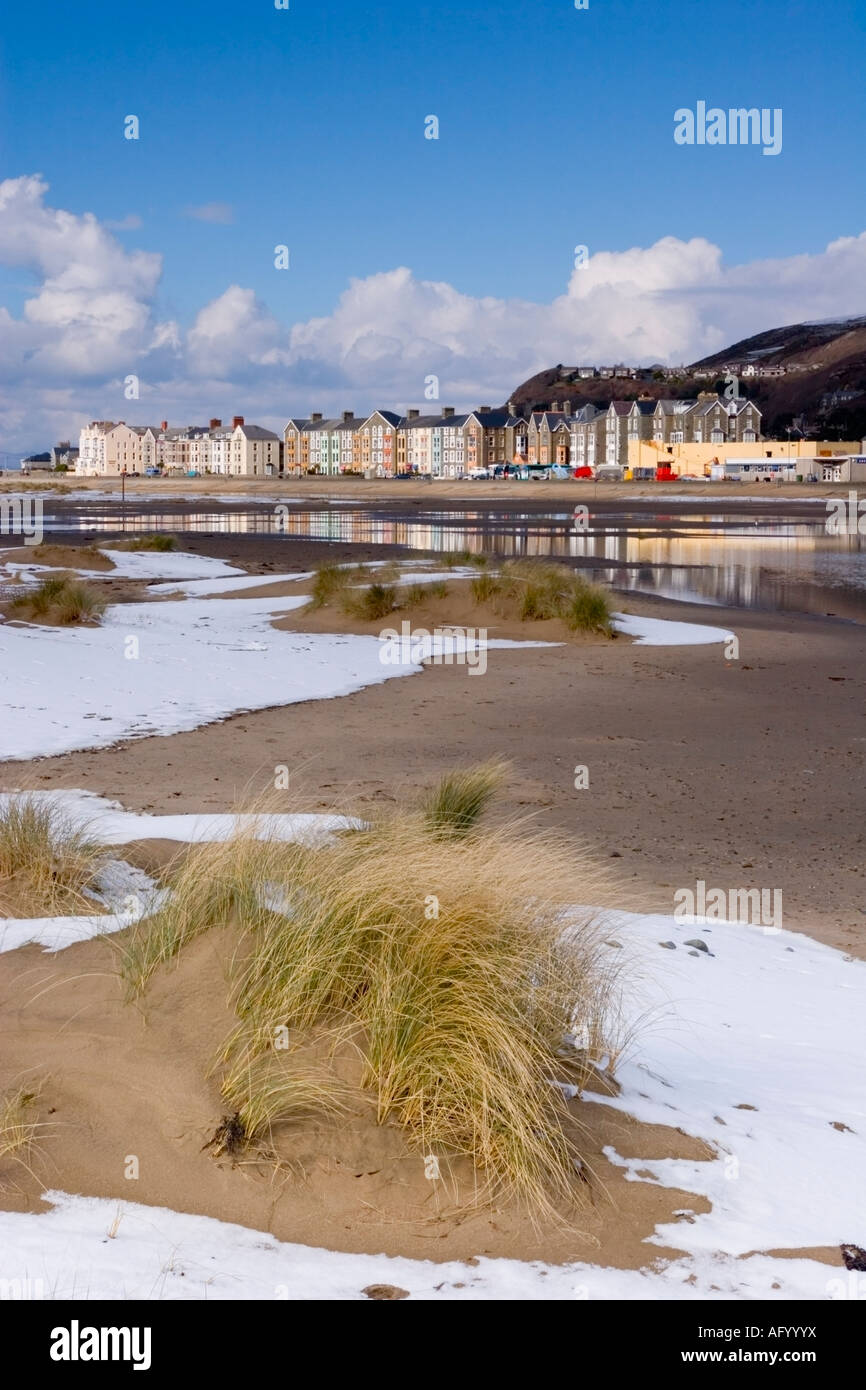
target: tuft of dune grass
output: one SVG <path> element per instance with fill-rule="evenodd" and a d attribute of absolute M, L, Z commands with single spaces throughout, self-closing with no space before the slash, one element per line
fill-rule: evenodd
<path fill-rule="evenodd" d="M 318 567 L 313 576 L 309 609 L 316 609 L 334 603 L 353 585 L 357 585 L 368 572 L 365 566 L 346 566 L 329 563 Z"/>
<path fill-rule="evenodd" d="M 74 822 L 57 803 L 21 792 L 0 804 L 0 898 L 25 903 L 29 917 L 49 916 L 96 910 L 97 905 L 85 890 L 92 888 L 104 857 L 104 849 L 91 839 L 86 826 Z"/>
<path fill-rule="evenodd" d="M 444 551 L 439 558 L 447 568 L 471 566 L 481 569 L 485 568 L 489 562 L 487 554 L 471 552 L 467 548 L 453 551 Z"/>
<path fill-rule="evenodd" d="M 63 576 L 49 576 L 40 583 L 38 587 L 14 598 L 8 607 L 13 616 L 25 619 L 41 619 L 52 625 L 78 625 L 99 623 L 107 602 L 100 592 L 85 581 Z"/>
<path fill-rule="evenodd" d="M 241 932 L 231 963 L 231 995 L 238 1021 L 216 1060 L 234 1134 L 252 1138 L 312 1110 L 335 1114 L 346 1096 L 335 1073 L 303 1064 L 311 1045 L 326 1039 L 333 1055 L 345 1047 L 361 1058 L 360 1087 L 371 1096 L 379 1123 L 398 1123 L 418 1150 L 468 1159 L 478 1174 L 470 1196 L 510 1195 L 549 1215 L 576 1200 L 579 1157 L 559 1079 L 583 1085 L 593 1065 L 612 1052 L 612 970 L 590 915 L 576 916 L 572 904 L 595 899 L 601 871 L 572 844 L 517 823 L 492 830 L 478 825 L 500 771 L 489 765 L 453 774 L 417 808 L 403 807 L 372 825 L 335 837 L 320 849 L 240 837 L 229 845 L 193 847 L 177 875 L 170 904 L 128 934 L 124 971 L 132 993 L 141 991 L 154 970 L 194 936 L 230 920 Z M 566 1063 L 562 1050 L 570 1036 L 584 1039 Z"/>
<path fill-rule="evenodd" d="M 475 829 L 482 815 L 500 787 L 506 770 L 505 765 L 496 760 L 462 770 L 456 770 L 442 777 L 435 788 L 422 804 L 422 813 L 425 824 L 430 833 L 440 839 L 463 838 Z"/>
<path fill-rule="evenodd" d="M 501 581 L 491 573 L 483 573 L 471 579 L 470 584 L 471 593 L 474 601 L 479 604 L 487 603 L 493 597 L 501 592 Z"/>
<path fill-rule="evenodd" d="M 344 610 L 348 615 L 363 621 L 376 621 L 385 617 L 398 607 L 397 590 L 394 585 L 375 582 L 361 589 L 347 589 L 343 595 L 342 604 Z"/>
<path fill-rule="evenodd" d="M 177 542 L 174 536 L 163 533 L 145 533 L 117 543 L 110 548 L 136 552 L 170 552 L 176 549 Z"/>
<path fill-rule="evenodd" d="M 552 563 L 520 560 L 505 563 L 497 580 L 497 588 L 491 592 L 518 603 L 519 617 L 524 621 L 541 621 L 561 618 L 572 631 L 590 631 L 612 636 L 613 632 L 609 601 L 605 590 L 587 581 L 582 575 L 566 566 Z"/>
<path fill-rule="evenodd" d="M 250 923 L 236 999 L 241 1026 L 232 1038 L 227 1060 L 266 1054 L 275 1020 L 303 1039 L 322 1029 L 356 1039 L 364 1058 L 362 1085 L 374 1093 L 378 1122 L 397 1121 L 419 1148 L 471 1158 L 488 1190 L 505 1189 L 540 1209 L 574 1199 L 577 1153 L 568 1132 L 564 1099 L 552 1082 L 562 1073 L 556 1055 L 569 1033 L 594 1040 L 594 1048 L 575 1061 L 586 1067 L 605 1050 L 609 978 L 591 922 L 569 924 L 567 907 L 587 892 L 585 865 L 547 836 L 499 831 L 442 840 L 431 834 L 423 818 L 404 814 L 316 854 L 299 854 L 284 868 L 290 913 Z"/>

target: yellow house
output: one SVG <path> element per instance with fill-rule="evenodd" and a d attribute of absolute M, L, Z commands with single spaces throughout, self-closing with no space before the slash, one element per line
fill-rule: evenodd
<path fill-rule="evenodd" d="M 859 454 L 859 442 L 800 440 L 785 441 L 766 439 L 754 442 L 720 443 L 680 443 L 668 444 L 661 441 L 632 439 L 628 444 L 628 468 L 631 478 L 654 477 L 657 468 L 669 468 L 676 476 L 689 475 L 711 478 L 737 477 L 760 478 L 766 464 L 767 475 L 805 476 L 820 473 L 820 461 L 840 455 Z"/>

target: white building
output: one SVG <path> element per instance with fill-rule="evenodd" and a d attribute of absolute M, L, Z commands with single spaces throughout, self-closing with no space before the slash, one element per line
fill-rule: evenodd
<path fill-rule="evenodd" d="M 165 420 L 158 426 L 129 426 L 125 422 L 95 421 L 80 431 L 77 473 L 87 476 L 115 476 L 146 473 L 148 469 L 244 476 L 272 476 L 280 473 L 281 443 L 277 434 L 257 426 L 246 425 L 243 417 L 237 415 L 226 428 L 219 419 L 212 419 L 207 427 L 192 425 L 171 429 Z"/>

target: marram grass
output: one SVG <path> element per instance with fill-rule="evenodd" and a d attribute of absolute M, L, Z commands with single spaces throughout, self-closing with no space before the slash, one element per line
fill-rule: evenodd
<path fill-rule="evenodd" d="M 335 1112 L 345 1100 L 335 1072 L 302 1065 L 311 1044 L 326 1038 L 334 1056 L 344 1043 L 361 1054 L 360 1086 L 372 1096 L 379 1123 L 396 1122 L 422 1152 L 469 1158 L 480 1176 L 472 1191 L 514 1195 L 538 1211 L 557 1211 L 575 1199 L 578 1157 L 564 1098 L 554 1081 L 563 1079 L 562 1043 L 569 1034 L 591 1040 L 573 1059 L 567 1079 L 579 1084 L 608 1050 L 612 974 L 592 920 L 575 920 L 571 904 L 593 900 L 600 874 L 573 846 L 522 825 L 483 830 L 474 811 L 469 828 L 458 815 L 459 834 L 442 833 L 442 819 L 430 822 L 429 805 L 453 801 L 441 788 L 422 809 L 403 808 L 381 823 L 338 837 L 318 850 L 265 841 L 196 847 L 178 877 L 172 904 L 140 928 L 132 978 L 136 989 L 192 935 L 230 920 L 243 933 L 232 959 L 232 997 L 239 1021 L 219 1056 L 223 1097 L 248 1139 L 269 1132 L 273 1125 L 311 1110 Z M 494 771 L 488 767 L 475 774 L 485 802 Z M 275 1034 L 284 1037 L 284 1051 L 275 1050 Z"/>
<path fill-rule="evenodd" d="M 41 618 L 51 625 L 98 624 L 107 602 L 100 592 L 84 581 L 62 576 L 49 576 L 35 588 L 15 597 L 9 606 L 13 617 L 27 619 Z"/>
<path fill-rule="evenodd" d="M 98 906 L 85 890 L 93 888 L 99 868 L 105 856 L 104 849 L 91 839 L 86 825 L 77 824 L 58 803 L 23 792 L 11 796 L 0 805 L 0 902 L 8 900 L 19 905 L 17 915 L 37 917 L 98 910 Z"/>
<path fill-rule="evenodd" d="M 495 761 L 446 774 L 422 804 L 422 812 L 427 829 L 438 838 L 460 838 L 470 833 L 477 825 L 480 818 L 498 790 L 506 769 L 504 764 Z"/>

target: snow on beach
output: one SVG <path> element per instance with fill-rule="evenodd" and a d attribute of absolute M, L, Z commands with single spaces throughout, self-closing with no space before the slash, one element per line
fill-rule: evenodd
<path fill-rule="evenodd" d="M 121 845 L 148 838 L 167 839 L 185 843 L 224 842 L 237 832 L 251 831 L 255 836 L 315 845 L 324 842 L 334 831 L 353 827 L 360 823 L 344 816 L 314 813 L 204 814 L 147 815 L 126 811 L 119 803 L 83 790 L 27 791 L 27 799 L 37 805 L 50 804 L 58 808 L 68 823 L 74 824 L 100 845 Z M 41 944 L 46 951 L 58 951 L 93 937 L 122 931 L 159 908 L 168 896 L 145 873 L 122 860 L 109 860 L 100 871 L 95 898 L 110 910 L 102 913 L 22 919 L 0 918 L 0 954 L 30 943 Z M 0 794 L 0 811 L 20 794 L 5 791 Z"/>
<path fill-rule="evenodd" d="M 119 740 L 186 731 L 240 712 L 341 696 L 388 679 L 419 673 L 423 660 L 477 650 L 476 639 L 435 635 L 421 648 L 385 661 L 381 641 L 373 636 L 284 632 L 274 628 L 271 618 L 304 605 L 308 596 L 220 599 L 215 593 L 285 582 L 291 576 L 250 576 L 221 561 L 186 554 L 106 551 L 118 566 L 111 575 L 157 581 L 186 592 L 181 601 L 172 603 L 150 600 L 107 607 L 100 626 L 71 628 L 5 623 L 0 626 L 0 692 L 5 716 L 0 727 L 0 760 L 22 759 L 109 745 Z M 721 642 L 730 636 L 724 629 L 616 614 L 617 627 L 645 643 Z M 438 571 L 413 568 L 401 576 L 401 582 L 429 582 L 439 577 Z M 483 644 L 487 649 L 529 647 L 536 644 L 491 639 Z M 38 572 L 15 559 L 5 566 L 12 572 Z"/>
<path fill-rule="evenodd" d="M 625 1024 L 635 1029 L 632 1046 L 617 1068 L 618 1096 L 587 1096 L 652 1124 L 674 1127 L 709 1143 L 714 1156 L 705 1160 L 609 1158 L 627 1168 L 629 1178 L 702 1195 L 712 1206 L 706 1214 L 694 1211 L 686 1197 L 680 1220 L 660 1225 L 648 1240 L 645 1268 L 630 1272 L 583 1261 L 563 1266 L 481 1257 L 476 1265 L 420 1261 L 374 1254 L 347 1254 L 280 1242 L 270 1235 L 204 1217 L 60 1192 L 44 1195 L 52 1210 L 38 1214 L 0 1213 L 5 1278 L 41 1283 L 44 1298 L 357 1299 L 367 1284 L 392 1283 L 423 1299 L 807 1299 L 866 1298 L 865 1277 L 796 1253 L 807 1248 L 866 1242 L 861 1176 L 866 1169 L 866 1117 L 861 1078 L 866 965 L 804 936 L 718 922 L 698 928 L 667 916 L 611 912 L 603 914 L 611 938 L 640 963 L 626 1004 Z M 684 1252 L 671 1261 L 654 1251 L 656 1244 Z M 711 948 L 707 953 L 687 944 L 698 934 Z M 789 1249 L 791 1258 L 762 1252 Z"/>
<path fill-rule="evenodd" d="M 510 1300 L 576 1301 L 610 1299 L 630 1300 L 821 1299 L 844 1296 L 846 1273 L 809 1259 L 787 1260 L 756 1255 L 742 1261 L 705 1255 L 626 1271 L 585 1262 L 558 1266 L 479 1256 L 474 1266 L 456 1260 L 442 1263 L 374 1254 L 344 1253 L 279 1241 L 267 1233 L 212 1219 L 146 1206 L 50 1191 L 43 1196 L 51 1210 L 36 1215 L 0 1211 L 0 1245 L 4 1254 L 4 1278 L 27 1291 L 23 1296 L 62 1300 L 365 1300 L 364 1287 L 376 1284 L 394 1284 L 416 1299 L 449 1301 Z"/>
<path fill-rule="evenodd" d="M 109 910 L 101 913 L 18 919 L 0 918 L 0 953 L 8 952 L 29 944 L 40 944 L 45 951 L 56 952 L 96 936 L 122 931 L 158 909 L 167 898 L 166 891 L 159 888 L 146 873 L 122 860 L 109 860 L 102 866 L 97 879 L 97 891 L 91 895 Z"/>
<path fill-rule="evenodd" d="M 670 916 L 606 913 L 606 923 L 627 954 L 640 960 L 642 979 L 626 1004 L 626 1020 L 635 1026 L 635 1043 L 616 1069 L 620 1094 L 592 1098 L 649 1123 L 672 1125 L 709 1142 L 719 1155 L 715 1160 L 631 1159 L 610 1152 L 608 1156 L 627 1167 L 630 1179 L 681 1188 L 708 1197 L 713 1210 L 658 1228 L 654 1241 L 693 1252 L 720 1252 L 738 1257 L 750 1251 L 866 1243 L 863 1183 L 866 1172 L 866 1093 L 863 1086 L 863 1057 L 866 1040 L 866 964 L 798 933 L 722 921 L 699 926 Z M 702 939 L 708 952 L 688 945 Z"/>
<path fill-rule="evenodd" d="M 66 819 L 83 827 L 90 838 L 103 845 L 120 845 L 147 838 L 168 839 L 186 843 L 225 841 L 239 831 L 253 831 L 257 837 L 312 844 L 323 841 L 333 831 L 353 827 L 357 822 L 339 815 L 315 813 L 265 813 L 261 814 L 199 813 L 152 815 L 127 811 L 117 802 L 85 790 L 75 789 L 59 789 L 48 791 L 31 791 L 26 793 L 28 799 L 39 805 L 43 801 L 56 805 Z M 0 793 L 0 809 L 21 793 L 13 792 Z"/>
<path fill-rule="evenodd" d="M 89 570 L 85 567 L 76 567 L 76 575 L 88 579 L 124 578 L 144 580 L 218 580 L 232 576 L 245 577 L 247 572 L 220 559 L 183 552 L 141 551 L 129 551 L 100 548 L 100 552 L 113 562 L 114 568 L 110 570 Z M 20 549 L 5 558 L 2 566 L 12 575 L 43 577 L 57 572 L 55 568 L 17 557 L 22 553 Z"/>
<path fill-rule="evenodd" d="M 629 1181 L 646 1182 L 705 1198 L 711 1209 L 700 1213 L 686 1196 L 675 1220 L 660 1224 L 647 1240 L 646 1268 L 631 1273 L 582 1262 L 562 1268 L 491 1258 L 474 1267 L 329 1252 L 291 1245 L 211 1219 L 61 1193 L 46 1195 L 54 1209 L 38 1216 L 0 1213 L 0 1237 L 12 1278 L 42 1280 L 48 1296 L 101 1297 L 356 1298 L 367 1283 L 391 1282 L 422 1298 L 851 1298 L 849 1272 L 795 1253 L 812 1248 L 866 1243 L 861 1177 L 866 1170 L 866 1113 L 861 1062 L 866 1034 L 866 964 L 800 934 L 734 922 L 595 909 L 611 948 L 623 962 L 622 1034 L 631 1040 L 616 1068 L 617 1095 L 587 1093 L 586 1099 L 704 1140 L 712 1153 L 707 1159 L 635 1158 L 607 1148 L 606 1157 L 625 1169 Z M 238 827 L 315 844 L 351 822 L 334 815 L 140 815 L 84 790 L 30 792 L 36 800 L 49 799 L 102 843 L 116 845 L 151 836 L 193 842 L 224 839 Z M 54 952 L 103 932 L 122 930 L 155 906 L 160 890 L 139 870 L 113 860 L 99 894 L 113 911 L 88 917 L 0 921 L 0 951 L 35 942 Z M 684 1252 L 672 1263 L 653 1251 L 654 1245 Z M 105 1239 L 121 1213 L 117 1236 Z M 790 1250 L 791 1259 L 764 1253 Z"/>
<path fill-rule="evenodd" d="M 637 645 L 665 646 L 684 645 L 697 645 L 728 642 L 734 635 L 729 631 L 715 626 L 627 614 L 615 613 L 613 617 L 616 630 L 634 639 Z"/>
<path fill-rule="evenodd" d="M 190 730 L 236 713 L 340 696 L 395 677 L 417 674 L 422 668 L 417 660 L 383 662 L 379 637 L 279 631 L 270 618 L 302 606 L 308 598 L 301 596 L 222 600 L 187 598 L 180 602 L 143 602 L 109 606 L 100 626 L 61 630 L 44 626 L 0 626 L 0 663 L 4 717 L 0 731 L 0 760 L 22 759 L 111 744 L 119 740 Z M 487 648 L 533 646 L 499 640 L 486 643 Z M 461 651 L 460 638 L 444 644 Z"/>
<path fill-rule="evenodd" d="M 27 758 L 111 744 L 121 739 L 189 730 L 236 713 L 314 699 L 333 698 L 418 669 L 412 666 L 384 666 L 379 659 L 379 641 L 373 637 L 282 632 L 273 627 L 270 618 L 303 605 L 305 596 L 277 599 L 186 599 L 180 602 L 141 602 L 108 607 L 100 626 L 68 629 L 0 625 L 0 665 L 5 716 L 0 727 L 0 759 Z"/>

